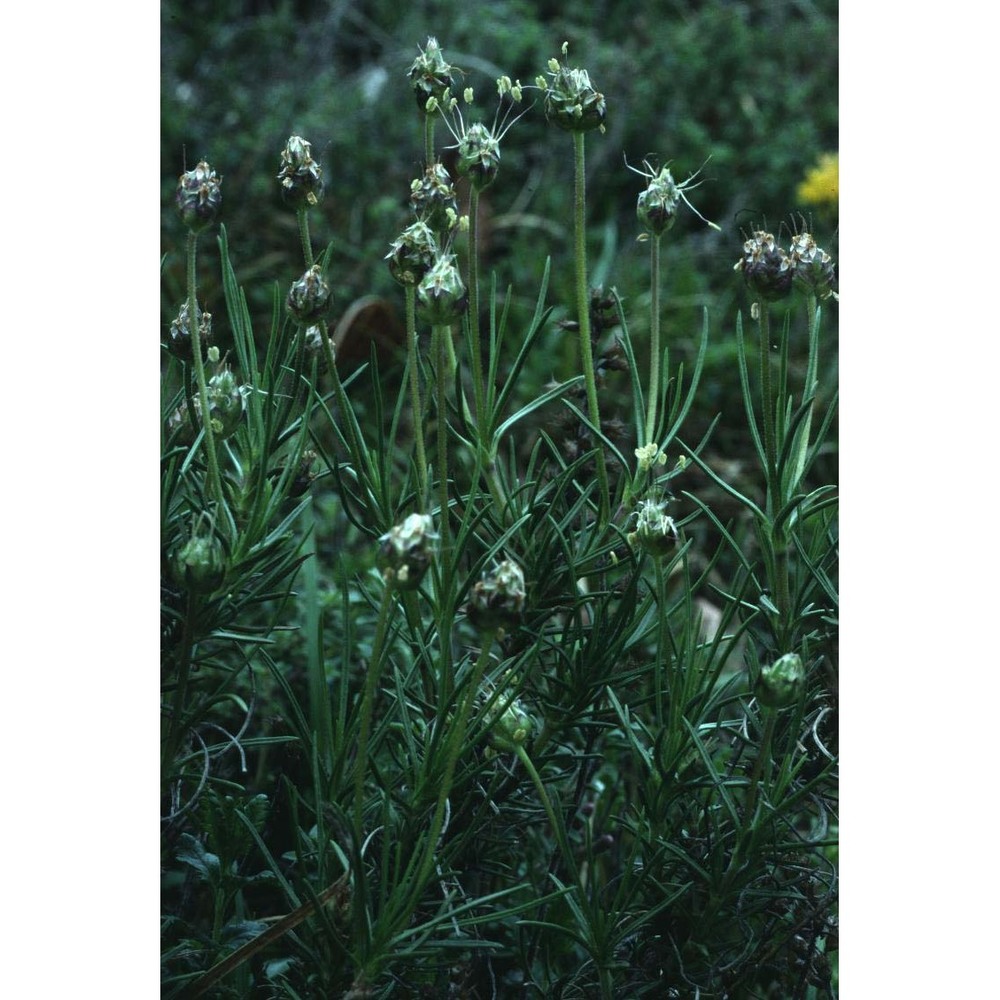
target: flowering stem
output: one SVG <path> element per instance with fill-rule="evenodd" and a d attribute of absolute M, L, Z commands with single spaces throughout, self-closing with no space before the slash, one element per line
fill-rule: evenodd
<path fill-rule="evenodd" d="M 654 234 L 650 240 L 651 292 L 650 333 L 650 342 L 651 346 L 649 392 L 645 439 L 644 443 L 652 442 L 655 436 L 660 378 L 660 362 L 661 358 L 660 343 L 660 234 Z"/>
<path fill-rule="evenodd" d="M 296 210 L 301 243 L 307 270 L 311 268 L 314 264 L 314 260 L 311 245 L 307 209 L 304 205 Z"/>
<path fill-rule="evenodd" d="M 574 252 L 578 318 L 582 361 L 584 372 L 590 420 L 597 432 L 601 428 L 590 328 L 589 290 L 587 280 L 585 213 L 586 198 L 585 175 L 585 138 L 583 132 L 574 132 L 575 172 L 574 199 Z M 596 463 L 599 497 L 599 523 L 604 524 L 608 521 L 610 501 L 603 448 L 597 439 Z"/>
<path fill-rule="evenodd" d="M 766 510 L 772 519 L 782 505 L 780 482 L 777 465 L 775 434 L 776 415 L 770 363 L 770 321 L 769 304 L 762 297 L 758 302 L 760 341 L 760 371 L 764 429 L 767 494 Z M 789 600 L 787 545 L 783 529 L 775 536 L 772 523 L 771 545 L 775 554 L 774 569 L 775 603 L 778 610 L 782 633 L 791 613 Z"/>
<path fill-rule="evenodd" d="M 809 292 L 806 297 L 808 328 L 809 352 L 806 373 L 804 394 L 813 395 L 817 374 L 819 323 L 819 312 L 815 294 Z M 799 446 L 796 456 L 790 486 L 794 490 L 800 481 L 805 468 L 806 455 L 808 451 L 812 419 L 815 406 L 815 398 L 809 403 L 809 411 L 803 422 Z"/>
<path fill-rule="evenodd" d="M 779 501 L 776 478 L 775 431 L 774 427 L 775 415 L 770 360 L 770 325 L 769 304 L 762 297 L 758 302 L 758 315 L 760 347 L 760 371 L 765 449 L 766 477 L 770 512 L 774 513 L 775 508 Z"/>
<path fill-rule="evenodd" d="M 489 452 L 487 417 L 487 396 L 484 377 L 479 321 L 479 270 L 478 265 L 479 231 L 478 226 L 479 204 L 479 190 L 472 184 L 470 194 L 469 220 L 468 313 L 476 424 L 478 431 L 484 475 L 498 513 L 504 510 L 507 502 L 504 491 L 497 476 L 493 457 Z"/>
<path fill-rule="evenodd" d="M 430 167 L 435 160 L 434 151 L 435 113 L 437 112 L 429 111 L 425 113 L 424 126 L 425 148 L 425 167 Z"/>
<path fill-rule="evenodd" d="M 436 375 L 437 434 L 437 458 L 439 485 L 441 545 L 443 572 L 447 576 L 450 558 L 450 539 L 447 440 L 447 398 L 448 374 L 451 370 L 449 363 L 448 343 L 451 334 L 450 327 L 446 325 L 433 325 L 431 338 L 435 341 Z"/>
<path fill-rule="evenodd" d="M 480 441 L 484 440 L 486 434 L 483 371 L 479 326 L 478 227 L 479 193 L 474 183 L 470 189 L 469 228 L 468 292 L 469 300 L 468 315 L 472 361 L 476 424 L 479 431 Z"/>
<path fill-rule="evenodd" d="M 187 270 L 188 316 L 192 346 L 193 360 L 201 410 L 201 424 L 203 428 L 210 489 L 220 508 L 224 507 L 224 503 L 211 416 L 200 334 L 200 319 L 197 312 L 196 281 L 197 235 L 189 230 L 187 242 Z"/>
<path fill-rule="evenodd" d="M 409 360 L 412 403 L 419 499 L 419 508 L 424 509 L 428 501 L 427 465 L 423 425 L 423 409 L 420 388 L 420 376 L 415 314 L 415 300 L 416 292 L 414 284 L 406 284 L 405 289 L 405 305 L 407 340 Z"/>

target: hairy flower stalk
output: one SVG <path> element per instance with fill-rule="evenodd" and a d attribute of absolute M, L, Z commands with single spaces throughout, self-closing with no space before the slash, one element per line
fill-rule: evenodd
<path fill-rule="evenodd" d="M 446 569 L 450 566 L 450 537 L 448 471 L 447 396 L 453 368 L 451 348 L 451 324 L 460 318 L 468 306 L 468 295 L 452 254 L 442 253 L 417 287 L 417 303 L 422 316 L 432 327 L 432 342 L 435 359 L 438 449 L 437 458 L 441 511 L 442 550 Z"/>
<path fill-rule="evenodd" d="M 426 505 L 429 500 L 428 477 L 428 467 L 424 434 L 424 415 L 420 384 L 420 371 L 415 312 L 416 290 L 414 285 L 407 285 L 404 290 L 405 302 L 405 319 L 408 355 L 408 365 L 410 372 L 411 405 L 415 445 L 415 461 L 417 472 L 418 493 L 420 505 Z"/>
<path fill-rule="evenodd" d="M 214 222 L 221 207 L 221 180 L 207 162 L 201 160 L 196 168 L 181 175 L 177 190 L 177 206 L 183 220 L 188 227 L 187 250 L 187 275 L 188 317 L 198 316 L 196 292 L 197 235 Z M 195 378 L 202 415 L 211 413 L 199 326 L 198 321 L 189 324 Z M 225 504 L 217 455 L 215 438 L 210 420 L 202 420 L 210 492 L 221 509 Z"/>
<path fill-rule="evenodd" d="M 660 367 L 662 354 L 660 343 L 660 238 L 673 227 L 681 201 L 712 228 L 718 231 L 719 227 L 701 216 L 686 197 L 685 190 L 690 189 L 698 171 L 681 184 L 677 185 L 667 165 L 656 171 L 648 161 L 644 161 L 644 170 L 630 169 L 647 180 L 647 186 L 637 198 L 637 217 L 645 232 L 640 238 L 650 240 L 651 299 L 650 324 L 650 373 L 645 434 L 645 443 L 652 443 L 656 432 L 660 387 Z"/>
<path fill-rule="evenodd" d="M 480 452 L 478 457 L 490 491 L 499 512 L 505 507 L 504 492 L 495 472 L 493 456 L 489 454 L 488 401 L 484 376 L 480 327 L 479 286 L 479 205 L 481 192 L 491 185 L 497 176 L 501 159 L 500 142 L 521 115 L 508 120 L 509 112 L 501 119 L 498 110 L 491 127 L 477 121 L 467 126 L 457 101 L 451 100 L 444 120 L 456 142 L 458 173 L 469 180 L 467 289 L 469 298 L 468 327 L 476 425 L 479 433 Z M 512 83 L 509 77 L 503 76 L 497 80 L 500 99 L 508 98 L 515 106 L 522 101 L 522 89 L 519 83 Z M 473 90 L 469 87 L 464 94 L 465 104 L 472 104 L 474 100 Z"/>
<path fill-rule="evenodd" d="M 586 203 L 585 156 L 584 132 L 573 131 L 575 174 L 574 197 L 574 261 L 580 345 L 583 370 L 585 378 L 589 418 L 597 432 L 601 427 L 591 335 L 588 280 L 587 273 L 585 207 Z M 610 512 L 610 500 L 608 479 L 603 446 L 599 440 L 594 440 L 597 447 L 596 460 L 599 500 L 599 523 L 603 525 L 607 522 Z"/>
<path fill-rule="evenodd" d="M 817 379 L 820 311 L 817 301 L 838 297 L 833 288 L 835 281 L 835 270 L 831 256 L 817 245 L 811 233 L 803 232 L 794 236 L 790 245 L 789 258 L 793 271 L 793 286 L 805 294 L 807 308 L 806 313 L 809 326 L 809 355 L 805 378 L 806 391 L 811 394 Z M 801 441 L 792 475 L 792 483 L 798 483 L 803 473 L 808 450 L 814 405 L 812 401 L 801 432 Z"/>
<path fill-rule="evenodd" d="M 550 81 L 540 75 L 536 81 L 543 90 L 545 115 L 549 121 L 572 134 L 574 147 L 574 270 L 581 358 L 585 380 L 589 419 L 598 435 L 601 427 L 591 336 L 589 291 L 587 278 L 586 223 L 585 135 L 587 131 L 604 128 L 606 108 L 604 96 L 593 88 L 587 70 L 566 68 L 553 58 L 548 63 Z M 599 524 L 606 524 L 610 514 L 610 497 L 604 451 L 599 439 L 595 439 L 599 510 Z M 566 54 L 568 46 L 565 42 L 561 50 Z"/>
<path fill-rule="evenodd" d="M 792 287 L 793 271 L 786 252 L 776 245 L 773 235 L 759 229 L 744 243 L 744 254 L 734 267 L 742 272 L 747 285 L 756 296 L 755 312 L 759 327 L 760 357 L 760 373 L 764 431 L 766 475 L 768 485 L 769 503 L 777 502 L 778 493 L 774 421 L 776 417 L 771 376 L 770 351 L 770 324 L 769 303 L 787 297 Z"/>
<path fill-rule="evenodd" d="M 416 288 L 432 267 L 440 254 L 437 243 L 429 226 L 424 221 L 417 221 L 410 226 L 393 242 L 386 257 L 391 275 L 404 287 L 405 301 L 405 316 L 413 430 L 414 429 L 418 487 L 421 506 L 428 502 L 428 487 L 426 450 L 424 436 L 424 413 L 421 395 L 419 358 L 416 325 Z"/>
<path fill-rule="evenodd" d="M 306 268 L 311 268 L 314 263 L 308 221 L 308 209 L 318 204 L 324 193 L 321 166 L 311 156 L 311 144 L 300 136 L 294 135 L 289 138 L 281 155 L 281 170 L 277 176 L 284 201 L 295 209 Z"/>
<path fill-rule="evenodd" d="M 479 276 L 478 272 L 479 236 L 479 197 L 481 192 L 493 182 L 498 171 L 500 159 L 499 140 L 492 130 L 478 122 L 463 130 L 458 137 L 458 172 L 470 181 L 469 206 L 469 235 L 468 276 L 470 344 L 476 424 L 482 437 L 485 433 L 485 394 L 479 324 Z"/>

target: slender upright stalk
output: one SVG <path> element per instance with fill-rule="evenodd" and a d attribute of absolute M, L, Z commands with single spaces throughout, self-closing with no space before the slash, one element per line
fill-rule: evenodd
<path fill-rule="evenodd" d="M 653 441 L 656 429 L 659 390 L 660 386 L 660 363 L 661 359 L 660 338 L 660 234 L 652 234 L 650 240 L 651 297 L 650 326 L 650 375 L 648 393 L 646 430 L 644 443 L 649 443 Z"/>
<path fill-rule="evenodd" d="M 451 367 L 449 361 L 448 345 L 451 335 L 450 327 L 446 325 L 433 325 L 432 330 L 432 337 L 434 341 L 436 372 L 437 443 L 437 472 L 439 483 L 440 519 L 442 571 L 446 578 L 449 574 L 450 560 L 450 534 L 449 511 L 447 411 L 447 392 Z"/>
<path fill-rule="evenodd" d="M 774 506 L 779 501 L 776 480 L 775 416 L 770 358 L 770 324 L 769 303 L 761 297 L 758 301 L 758 314 L 760 349 L 760 374 L 765 447 L 766 477 L 768 488 L 768 504 L 770 513 L 775 513 Z"/>
<path fill-rule="evenodd" d="M 776 413 L 771 373 L 770 352 L 770 322 L 769 303 L 761 297 L 758 301 L 760 344 L 760 371 L 765 450 L 767 493 L 766 511 L 772 519 L 782 506 L 781 481 L 777 466 L 777 450 L 775 429 Z M 783 633 L 791 614 L 789 593 L 787 543 L 784 528 L 772 535 L 771 541 L 775 554 L 774 584 L 775 590 L 774 596 L 781 623 L 779 632 Z"/>
<path fill-rule="evenodd" d="M 468 314 L 473 385 L 475 405 L 475 420 L 480 444 L 481 468 L 498 514 L 506 509 L 507 501 L 503 487 L 497 475 L 490 449 L 486 388 L 484 374 L 479 319 L 479 191 L 473 183 L 470 192 L 469 215 L 469 253 L 467 286 L 469 298 Z"/>
<path fill-rule="evenodd" d="M 583 132 L 574 132 L 575 170 L 574 201 L 574 247 L 575 279 L 582 365 L 585 378 L 590 421 L 599 432 L 601 426 L 591 337 L 589 292 L 587 274 L 585 216 L 586 200 L 585 173 L 585 138 Z M 599 497 L 599 523 L 603 525 L 608 522 L 610 503 L 608 480 L 603 448 L 598 439 L 596 461 Z"/>
<path fill-rule="evenodd" d="M 203 429 L 210 491 L 220 508 L 224 506 L 224 500 L 218 463 L 215 440 L 210 415 L 210 408 L 200 333 L 200 325 L 197 310 L 196 283 L 197 237 L 193 231 L 189 231 L 187 241 L 187 273 L 188 315 L 196 382 L 198 390 L 201 413 L 201 425 Z"/>
<path fill-rule="evenodd" d="M 751 775 L 746 804 L 745 819 L 748 825 L 752 827 L 758 798 L 760 784 L 765 765 L 769 763 L 771 758 L 773 737 L 778 711 L 773 708 L 766 708 L 765 727 L 758 755 Z"/>
<path fill-rule="evenodd" d="M 469 300 L 468 315 L 476 423 L 481 443 L 485 437 L 485 396 L 482 357 L 479 326 L 478 218 L 479 212 L 479 191 L 473 183 L 470 191 L 469 214 L 469 251 L 467 284 Z"/>
<path fill-rule="evenodd" d="M 299 206 L 296 211 L 301 243 L 307 270 L 314 265 L 314 259 L 311 245 L 307 209 L 305 206 Z"/>
<path fill-rule="evenodd" d="M 416 326 L 415 309 L 416 290 L 414 285 L 409 284 L 405 286 L 405 310 L 408 356 L 410 372 L 411 403 L 413 414 L 413 426 L 414 430 L 419 500 L 419 509 L 424 509 L 429 499 L 428 491 L 427 464 L 423 423 L 424 417 L 420 386 L 420 372 Z"/>
<path fill-rule="evenodd" d="M 435 160 L 434 147 L 435 118 L 437 111 L 427 111 L 424 118 L 425 160 L 425 168 L 430 166 Z"/>

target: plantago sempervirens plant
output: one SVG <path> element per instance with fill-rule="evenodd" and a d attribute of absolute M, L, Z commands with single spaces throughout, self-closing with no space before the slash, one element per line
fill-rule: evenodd
<path fill-rule="evenodd" d="M 407 354 L 401 383 L 376 355 L 341 381 L 330 337 L 330 275 L 344 239 L 336 233 L 314 259 L 308 224 L 329 182 L 308 140 L 293 134 L 269 174 L 299 225 L 302 262 L 268 279 L 289 292 L 267 328 L 252 320 L 220 225 L 221 302 L 212 298 L 217 344 L 195 290 L 194 243 L 219 212 L 218 177 L 204 162 L 180 179 L 176 204 L 188 231 L 188 298 L 163 339 L 161 603 L 165 907 L 164 996 L 451 996 L 658 996 L 680 984 L 693 995 L 830 997 L 821 962 L 835 946 L 837 503 L 828 475 L 836 405 L 819 364 L 820 315 L 837 304 L 835 263 L 809 232 L 795 231 L 786 249 L 762 228 L 750 234 L 738 265 L 761 330 L 760 382 L 752 383 L 739 314 L 735 340 L 743 412 L 716 435 L 710 396 L 731 403 L 707 357 L 708 315 L 692 358 L 672 373 L 660 342 L 659 247 L 696 185 L 645 159 L 634 213 L 652 249 L 649 386 L 629 334 L 634 306 L 611 285 L 588 287 L 584 136 L 604 129 L 608 107 L 585 69 L 566 67 L 566 47 L 540 80 L 539 110 L 574 142 L 572 312 L 552 318 L 549 260 L 521 252 L 509 285 L 503 253 L 480 301 L 479 196 L 488 189 L 497 217 L 512 163 L 522 86 L 501 75 L 497 110 L 478 122 L 472 86 L 453 98 L 456 73 L 430 38 L 397 90 L 414 90 L 423 119 L 423 172 L 409 191 L 412 214 L 384 236 L 385 264 L 405 295 Z M 563 383 L 551 378 L 546 338 L 578 332 L 580 365 Z M 455 140 L 448 161 L 469 186 L 463 206 L 432 142 L 439 115 Z M 799 365 L 789 333 L 806 303 L 809 356 Z M 599 379 L 626 399 L 602 421 L 596 391 Z M 784 330 L 772 339 L 767 308 L 781 299 Z M 428 459 L 424 435 L 432 425 L 438 437 Z"/>

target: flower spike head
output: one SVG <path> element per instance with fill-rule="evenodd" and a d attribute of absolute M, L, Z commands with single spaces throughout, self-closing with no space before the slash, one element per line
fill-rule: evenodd
<path fill-rule="evenodd" d="M 762 705 L 769 708 L 780 708 L 789 706 L 797 700 L 804 686 L 805 674 L 801 658 L 797 653 L 787 653 L 770 665 L 762 667 L 754 689 L 755 696 Z"/>
<path fill-rule="evenodd" d="M 287 307 L 297 325 L 308 327 L 315 325 L 323 319 L 331 305 L 331 290 L 323 276 L 319 265 L 315 265 L 308 270 L 291 286 L 287 299 Z"/>
<path fill-rule="evenodd" d="M 414 513 L 379 538 L 379 547 L 377 555 L 377 563 L 387 584 L 400 590 L 408 591 L 417 589 L 430 564 L 434 553 L 437 536 L 433 531 L 433 523 L 430 516 Z"/>
<path fill-rule="evenodd" d="M 786 297 L 792 288 L 793 268 L 785 251 L 776 245 L 773 235 L 762 230 L 758 230 L 744 243 L 744 255 L 735 265 L 735 270 L 741 270 L 748 287 L 763 299 L 770 301 L 775 301 Z"/>
<path fill-rule="evenodd" d="M 534 727 L 534 721 L 525 709 L 519 699 L 513 699 L 499 714 L 492 722 L 489 734 L 492 745 L 497 748 L 504 751 L 512 751 L 527 740 Z"/>
<path fill-rule="evenodd" d="M 277 176 L 285 202 L 295 208 L 315 206 L 323 196 L 324 190 L 321 166 L 311 157 L 311 143 L 298 136 L 294 135 L 289 138 L 281 155 L 281 170 Z"/>
<path fill-rule="evenodd" d="M 221 587 L 225 579 L 227 567 L 226 556 L 221 542 L 212 530 L 202 531 L 201 519 L 193 529 L 190 537 L 171 557 L 171 568 L 174 579 L 181 586 L 192 592 L 207 594 L 213 593 Z"/>
<path fill-rule="evenodd" d="M 458 202 L 454 187 L 447 170 L 441 163 L 437 162 L 427 167 L 422 177 L 412 182 L 410 204 L 417 217 L 427 224 L 442 244 L 453 228 L 458 215 Z"/>
<path fill-rule="evenodd" d="M 668 168 L 664 166 L 660 172 L 650 178 L 646 189 L 637 198 L 637 218 L 647 232 L 657 236 L 669 230 L 676 220 L 677 207 L 680 201 L 680 192 Z"/>
<path fill-rule="evenodd" d="M 386 258 L 390 271 L 395 280 L 403 285 L 418 285 L 439 257 L 439 249 L 433 233 L 428 225 L 421 220 L 410 225 L 391 245 Z"/>
<path fill-rule="evenodd" d="M 491 130 L 481 123 L 477 122 L 470 126 L 461 137 L 458 144 L 458 170 L 461 175 L 467 177 L 476 190 L 481 192 L 492 183 L 498 172 L 500 159 L 499 142 Z"/>
<path fill-rule="evenodd" d="M 555 59 L 550 59 L 548 65 L 551 81 L 540 78 L 544 92 L 544 108 L 547 119 L 562 129 L 572 132 L 587 132 L 604 126 L 606 115 L 606 103 L 603 95 L 595 90 L 586 70 L 578 68 L 571 69 L 562 65 Z M 563 45 L 564 55 L 567 47 Z"/>
<path fill-rule="evenodd" d="M 418 106 L 422 111 L 433 109 L 446 103 L 446 96 L 453 83 L 452 67 L 445 61 L 436 38 L 428 37 L 426 47 L 420 50 L 420 54 L 411 65 L 408 74 Z M 427 104 L 432 97 L 437 104 Z"/>
<path fill-rule="evenodd" d="M 634 515 L 636 519 L 636 530 L 627 537 L 632 546 L 637 545 L 656 559 L 668 554 L 675 549 L 678 541 L 678 534 L 674 519 L 665 513 L 667 501 L 656 499 L 646 499 L 641 502 Z"/>
<path fill-rule="evenodd" d="M 685 192 L 700 184 L 693 183 L 700 172 L 701 168 L 680 184 L 675 182 L 668 166 L 664 166 L 658 170 L 654 169 L 648 160 L 644 160 L 642 171 L 633 167 L 625 160 L 627 168 L 645 179 L 648 187 L 637 198 L 637 217 L 647 234 L 639 239 L 647 239 L 648 235 L 659 236 L 670 229 L 676 220 L 676 214 L 681 200 L 696 215 L 711 228 L 720 231 L 720 227 L 707 219 L 692 205 Z"/>
<path fill-rule="evenodd" d="M 424 320 L 432 325 L 447 325 L 458 319 L 468 308 L 468 294 L 455 261 L 455 255 L 443 253 L 439 255 L 434 264 L 421 281 L 417 289 L 417 306 Z"/>
<path fill-rule="evenodd" d="M 246 409 L 246 399 L 231 370 L 226 364 L 208 381 L 207 388 L 209 403 L 209 411 L 213 430 L 220 439 L 225 439 L 231 436 L 237 429 Z M 196 410 L 200 410 L 200 398 L 196 395 L 194 399 Z"/>
<path fill-rule="evenodd" d="M 480 581 L 472 587 L 467 608 L 469 620 L 480 632 L 491 631 L 500 628 L 508 629 L 517 626 L 521 621 L 526 599 L 525 579 L 522 569 L 511 560 L 504 560 L 493 570 L 484 572 Z"/>
<path fill-rule="evenodd" d="M 189 319 L 189 307 L 186 301 L 181 307 L 176 318 L 170 324 L 168 345 L 171 352 L 180 359 L 190 361 L 193 357 L 193 349 Z M 196 314 L 198 318 L 198 329 L 203 350 L 210 345 L 212 338 L 212 315 L 196 306 Z"/>
<path fill-rule="evenodd" d="M 820 301 L 834 295 L 835 270 L 831 256 L 817 245 L 811 234 L 804 232 L 793 237 L 790 247 L 789 257 L 793 271 L 793 284 L 803 292 L 814 294 Z"/>
<path fill-rule="evenodd" d="M 221 177 L 217 177 L 215 172 L 206 161 L 202 161 L 192 170 L 180 175 L 176 193 L 176 205 L 183 221 L 190 231 L 197 234 L 204 230 L 216 220 L 221 207 Z"/>

